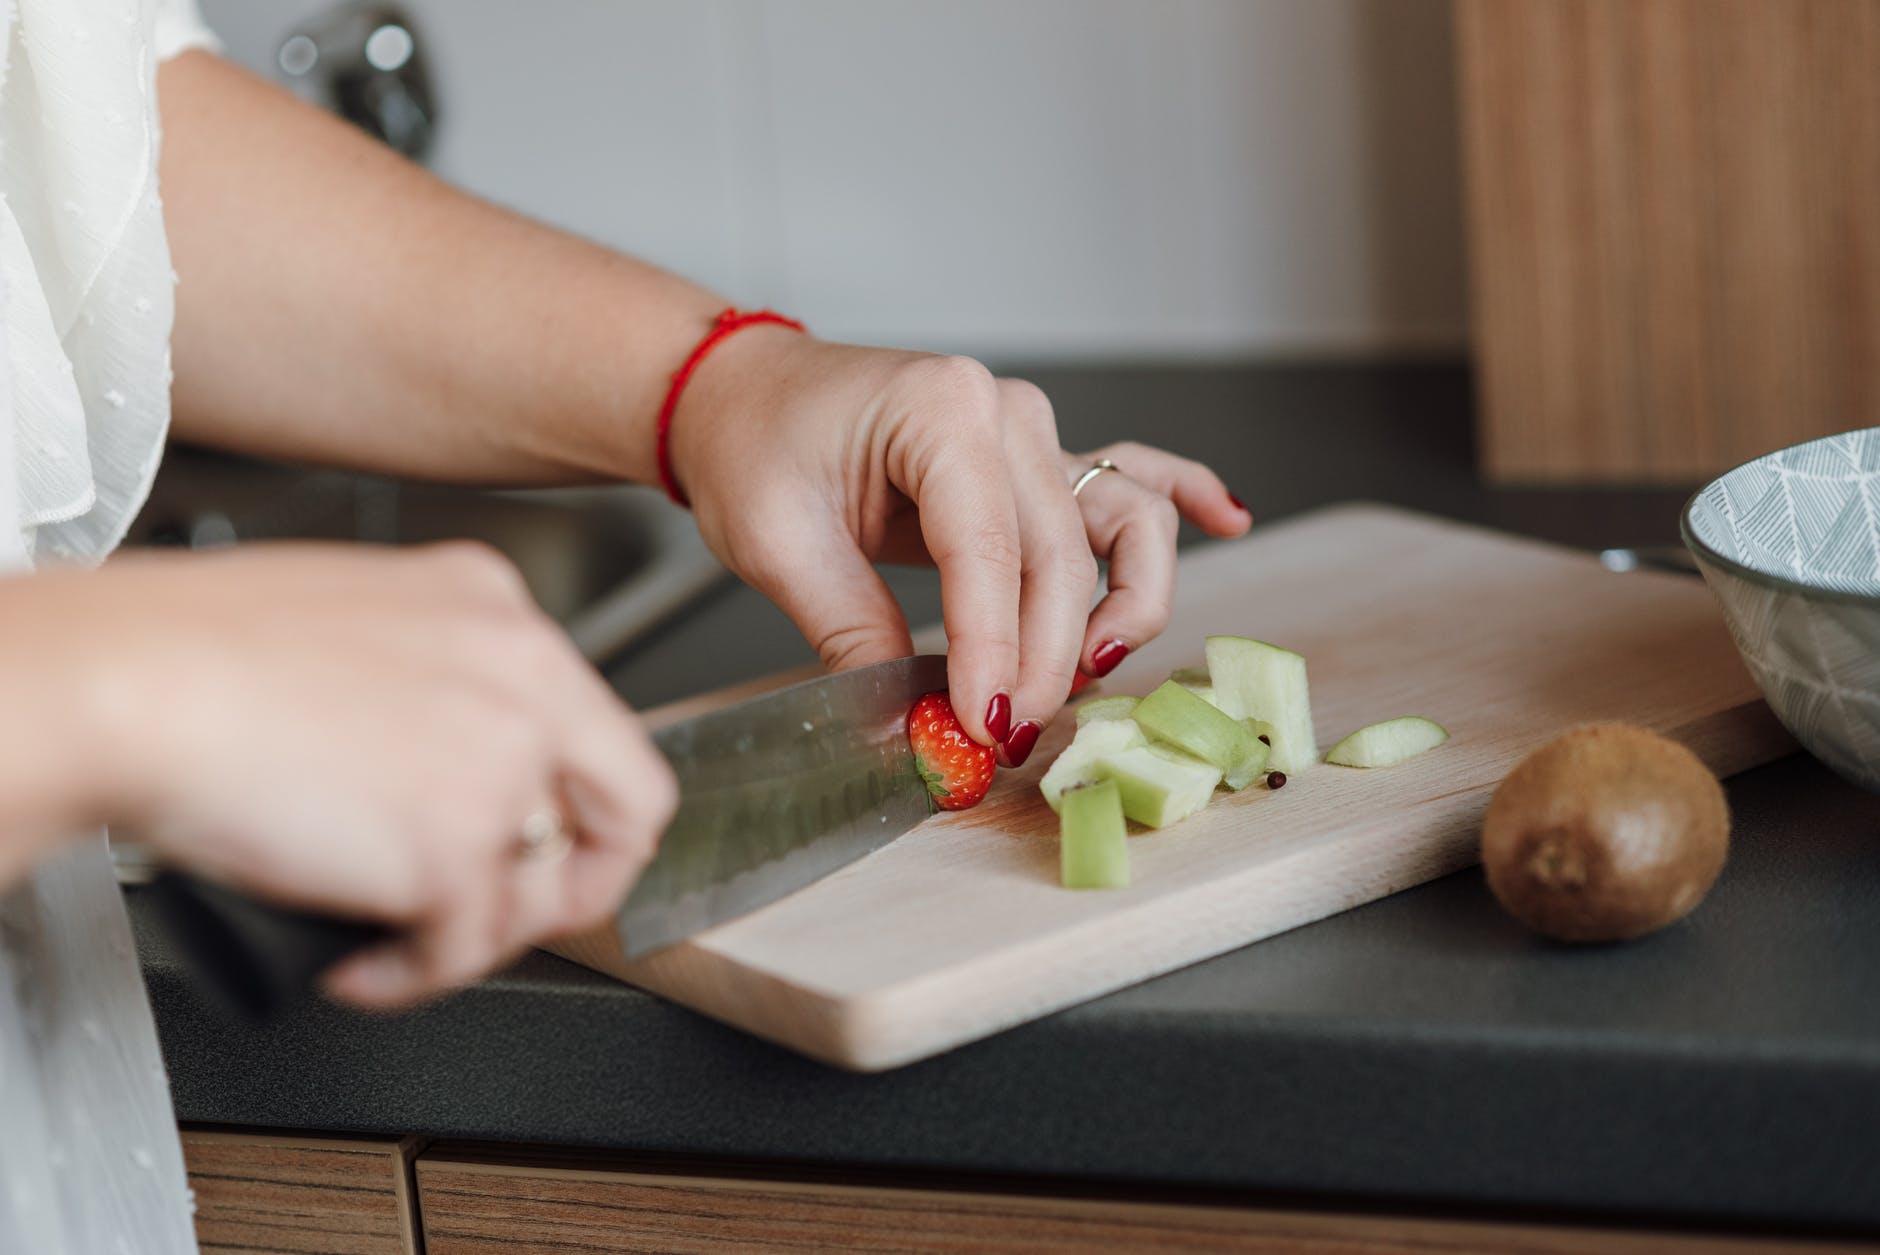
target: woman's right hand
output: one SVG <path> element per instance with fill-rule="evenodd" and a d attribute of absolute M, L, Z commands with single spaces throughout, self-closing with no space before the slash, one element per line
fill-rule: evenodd
<path fill-rule="evenodd" d="M 26 577 L 58 605 L 59 632 L 39 661 L 89 679 L 86 698 L 103 732 L 98 758 L 110 820 L 131 822 L 165 857 L 285 906 L 383 920 L 401 929 L 401 939 L 345 961 L 328 978 L 330 992 L 361 1005 L 404 1004 L 475 978 L 535 941 L 607 919 L 650 856 L 677 803 L 673 776 L 637 721 L 533 603 L 515 570 L 490 550 L 464 543 L 405 550 L 316 545 L 258 545 L 214 555 L 128 555 L 95 572 L 58 572 Z M 518 858 L 518 839 L 525 819 L 551 805 L 563 814 L 576 841 L 565 859 Z"/>

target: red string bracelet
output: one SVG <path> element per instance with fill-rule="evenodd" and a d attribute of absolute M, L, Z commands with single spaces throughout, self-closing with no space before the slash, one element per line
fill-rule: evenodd
<path fill-rule="evenodd" d="M 670 429 L 679 399 L 691 376 L 702 360 L 722 341 L 743 328 L 764 324 L 777 324 L 801 332 L 806 330 L 803 323 L 770 310 L 743 312 L 728 306 L 717 315 L 710 330 L 698 343 L 674 375 L 657 418 L 657 466 L 660 482 L 670 498 L 681 507 L 689 507 L 689 500 L 676 479 L 670 456 Z"/>

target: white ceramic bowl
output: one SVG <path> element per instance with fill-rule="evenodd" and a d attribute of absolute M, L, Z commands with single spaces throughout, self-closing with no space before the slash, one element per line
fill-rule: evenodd
<path fill-rule="evenodd" d="M 1771 708 L 1800 743 L 1835 772 L 1871 790 L 1880 791 L 1880 428 L 1866 428 L 1793 446 L 1737 467 L 1705 487 L 1688 504 L 1681 523 L 1684 539 L 1721 606 L 1737 644 Z"/>

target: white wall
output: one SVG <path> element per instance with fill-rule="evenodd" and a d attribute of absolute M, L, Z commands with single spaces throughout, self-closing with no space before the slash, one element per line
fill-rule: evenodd
<path fill-rule="evenodd" d="M 431 56 L 445 120 L 434 167 L 470 188 L 711 283 L 741 303 L 767 303 L 799 314 L 823 335 L 1013 357 L 1174 357 L 1399 351 L 1460 346 L 1466 322 L 1447 0 L 520 0 L 406 0 Z M 235 57 L 267 69 L 283 31 L 319 5 L 302 0 L 201 0 Z"/>

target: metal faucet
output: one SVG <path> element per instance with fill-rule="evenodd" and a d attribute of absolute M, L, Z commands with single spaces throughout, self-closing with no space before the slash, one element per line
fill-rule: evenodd
<path fill-rule="evenodd" d="M 353 0 L 321 13 L 290 32 L 277 49 L 276 60 L 289 85 L 302 96 L 342 116 L 414 160 L 422 160 L 431 147 L 437 120 L 437 106 L 417 28 L 401 6 L 369 0 Z"/>

